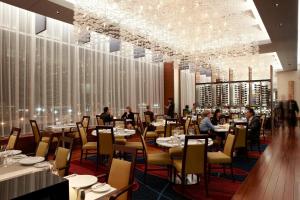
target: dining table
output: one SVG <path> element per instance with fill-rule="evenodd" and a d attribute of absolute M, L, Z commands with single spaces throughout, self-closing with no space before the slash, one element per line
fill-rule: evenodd
<path fill-rule="evenodd" d="M 113 132 L 115 137 L 126 137 L 131 136 L 136 134 L 136 130 L 132 129 L 115 128 L 114 128 L 113 127 Z M 112 131 L 109 129 L 101 129 L 100 128 L 99 133 L 109 133 Z M 94 130 L 90 133 L 94 136 L 97 136 L 97 132 L 98 131 Z"/>
<path fill-rule="evenodd" d="M 165 125 L 165 120 L 158 120 L 156 121 L 151 123 L 153 126 L 158 127 L 164 127 Z M 174 121 L 168 121 L 168 124 L 174 125 L 178 124 Z"/>
<path fill-rule="evenodd" d="M 45 130 L 53 134 L 61 134 L 64 138 L 65 134 L 65 133 L 74 132 L 72 131 L 77 131 L 77 128 L 76 123 L 69 123 L 67 124 L 59 124 L 51 125 L 47 126 Z"/>
<path fill-rule="evenodd" d="M 77 200 L 79 195 L 80 196 L 84 196 L 84 200 L 89 200 L 104 199 L 112 195 L 116 190 L 117 189 L 113 187 L 108 184 L 99 182 L 97 177 L 92 175 L 84 175 L 73 174 L 63 177 L 69 181 L 69 196 L 70 196 L 69 200 Z"/>
<path fill-rule="evenodd" d="M 21 154 L 21 150 L 9 150 L 4 152 L 0 152 L 0 157 L 4 157 L 5 160 L 3 162 L 0 166 L 0 182 L 6 180 L 27 174 L 28 174 L 40 171 L 46 171 L 50 169 L 50 165 L 45 163 L 44 165 L 34 165 L 40 162 L 37 161 L 41 162 L 45 159 L 36 159 L 36 157 L 30 157 L 26 156 L 25 154 Z M 31 158 L 35 160 L 31 163 L 30 161 Z M 28 162 L 20 162 L 24 160 Z"/>
<path fill-rule="evenodd" d="M 178 136 L 162 137 L 158 137 L 156 140 L 157 145 L 163 147 L 167 148 L 178 147 L 184 147 L 185 135 L 176 135 Z M 190 139 L 188 145 L 203 144 L 205 141 L 205 139 Z M 212 146 L 213 144 L 213 140 L 210 138 L 208 138 L 208 146 Z"/>

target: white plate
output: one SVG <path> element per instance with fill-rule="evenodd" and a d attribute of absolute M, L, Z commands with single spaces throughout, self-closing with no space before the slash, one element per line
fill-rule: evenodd
<path fill-rule="evenodd" d="M 5 150 L 7 151 L 0 152 L 0 155 L 5 155 L 12 156 L 17 155 L 23 152 L 20 150 Z"/>
<path fill-rule="evenodd" d="M 91 188 L 93 192 L 101 193 L 109 191 L 111 188 L 112 187 L 108 184 L 103 183 L 100 183 L 93 185 Z"/>
<path fill-rule="evenodd" d="M 98 182 L 98 178 L 96 176 L 88 175 L 75 175 L 77 176 L 73 176 L 67 179 L 69 179 L 69 185 L 74 188 L 85 188 L 90 186 L 93 185 Z"/>
<path fill-rule="evenodd" d="M 20 160 L 19 161 L 20 164 L 25 165 L 33 165 L 40 162 L 44 161 L 46 159 L 43 157 L 27 157 L 25 158 L 24 158 Z"/>
<path fill-rule="evenodd" d="M 19 159 L 26 158 L 28 156 L 24 154 L 19 154 L 12 157 L 14 159 Z"/>
<path fill-rule="evenodd" d="M 39 162 L 41 163 L 36 163 L 34 166 L 34 167 L 39 168 L 44 168 L 49 167 L 49 163 L 47 162 Z"/>

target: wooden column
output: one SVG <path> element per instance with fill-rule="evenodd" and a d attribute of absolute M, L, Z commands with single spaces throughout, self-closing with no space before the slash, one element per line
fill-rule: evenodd
<path fill-rule="evenodd" d="M 168 98 L 173 98 L 174 100 L 174 66 L 173 62 L 169 63 L 165 62 L 167 63 L 164 63 L 164 105 L 162 105 L 163 107 L 168 104 Z M 179 94 L 180 96 L 180 92 L 179 90 Z"/>
<path fill-rule="evenodd" d="M 288 81 L 288 99 L 291 99 L 289 98 L 294 99 L 295 84 L 295 81 Z"/>

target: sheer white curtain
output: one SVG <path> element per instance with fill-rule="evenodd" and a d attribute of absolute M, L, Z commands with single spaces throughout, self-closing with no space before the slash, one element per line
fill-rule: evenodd
<path fill-rule="evenodd" d="M 84 114 L 92 116 L 101 112 L 104 106 L 109 106 L 115 116 L 121 115 L 127 105 L 132 107 L 133 111 L 142 112 L 141 104 L 156 104 L 163 105 L 163 63 L 152 63 L 151 56 L 147 54 L 145 58 L 133 59 L 131 55 L 124 57 L 126 53 L 122 52 L 109 53 L 109 39 L 96 33 L 92 35 L 94 43 L 83 46 L 76 45 L 74 41 L 73 26 L 51 19 L 47 18 L 47 30 L 38 36 L 34 34 L 35 14 L 0 2 L 0 112 L 1 135 L 7 135 L 12 126 L 21 127 L 24 132 L 29 130 L 29 119 L 34 118 L 43 126 L 59 121 L 78 121 Z M 159 108 L 156 112 L 163 112 Z"/>
<path fill-rule="evenodd" d="M 180 94 L 181 102 L 181 109 L 184 109 L 185 105 L 189 105 L 190 110 L 191 109 L 194 102 L 195 104 L 195 73 L 190 71 L 191 70 L 180 70 L 180 88 L 181 96 Z M 182 110 L 181 111 L 182 113 Z"/>

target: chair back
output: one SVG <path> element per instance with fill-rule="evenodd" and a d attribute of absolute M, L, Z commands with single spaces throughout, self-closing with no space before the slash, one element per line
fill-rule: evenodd
<path fill-rule="evenodd" d="M 103 119 L 102 120 L 101 115 L 96 115 L 96 117 L 97 125 L 101 126 L 105 125 Z"/>
<path fill-rule="evenodd" d="M 60 137 L 55 154 L 55 161 L 56 167 L 58 170 L 58 175 L 62 177 L 68 175 L 70 164 L 72 154 L 73 146 L 73 138 L 67 137 Z"/>
<path fill-rule="evenodd" d="M 6 150 L 11 150 L 16 148 L 17 146 L 17 145 L 21 131 L 21 129 L 19 128 L 13 127 L 10 134 L 8 141 L 8 143 L 6 147 Z"/>
<path fill-rule="evenodd" d="M 201 124 L 201 120 L 202 120 L 201 114 L 197 114 L 197 118 L 196 122 L 199 126 Z"/>
<path fill-rule="evenodd" d="M 89 126 L 90 118 L 90 116 L 83 116 L 82 119 L 81 123 L 82 121 L 82 125 L 86 132 Z"/>
<path fill-rule="evenodd" d="M 195 127 L 195 135 L 200 135 L 201 134 L 200 129 L 198 124 L 196 123 L 194 127 Z"/>
<path fill-rule="evenodd" d="M 228 133 L 224 147 L 224 149 L 223 153 L 227 155 L 228 156 L 232 157 L 235 143 L 237 135 L 234 135 L 230 133 Z"/>
<path fill-rule="evenodd" d="M 147 163 L 148 153 L 147 145 L 144 136 L 145 138 L 145 136 L 147 132 L 148 127 L 145 127 L 143 134 L 140 134 L 141 141 L 143 146 L 144 152 L 145 163 Z"/>
<path fill-rule="evenodd" d="M 240 148 L 247 147 L 247 128 L 243 127 L 236 127 L 235 130 L 236 139 L 235 144 L 235 148 Z"/>
<path fill-rule="evenodd" d="M 164 137 L 168 137 L 172 136 L 172 126 L 175 125 L 176 127 L 177 123 L 177 119 L 175 118 L 169 118 L 171 119 L 166 119 L 165 122 L 165 128 Z M 172 124 L 170 122 L 176 122 Z"/>
<path fill-rule="evenodd" d="M 195 136 L 186 136 L 185 139 L 183 154 L 182 169 L 182 174 L 202 174 L 206 173 L 207 159 L 207 157 L 208 135 L 203 135 L 199 136 L 193 135 Z M 196 143 L 195 145 L 194 141 L 199 139 L 204 139 L 205 143 Z"/>
<path fill-rule="evenodd" d="M 82 122 L 76 122 L 76 126 L 77 126 L 80 137 L 81 143 L 82 146 L 86 144 L 87 142 L 87 136 L 85 128 L 83 126 Z"/>
<path fill-rule="evenodd" d="M 134 173 L 136 154 L 136 149 L 131 147 L 126 147 L 123 145 L 114 145 L 114 150 L 120 152 L 122 152 L 122 154 L 126 153 L 126 155 L 130 155 L 131 158 L 130 161 L 114 157 L 112 160 L 109 174 L 107 183 L 118 190 L 119 190 L 133 183 L 134 177 Z M 129 191 L 130 192 L 126 192 L 117 198 L 119 199 L 117 200 L 124 200 L 131 199 L 131 192 Z"/>
<path fill-rule="evenodd" d="M 100 155 L 108 155 L 112 160 L 114 149 L 114 142 L 115 144 L 114 138 L 113 127 L 111 126 L 96 126 L 97 140 L 97 153 Z M 109 132 L 98 132 L 101 130 L 109 130 Z"/>
<path fill-rule="evenodd" d="M 119 128 L 125 128 L 126 126 L 126 120 L 124 119 L 114 119 L 113 122 L 114 127 Z"/>
<path fill-rule="evenodd" d="M 51 144 L 43 141 L 40 141 L 37 147 L 36 151 L 35 156 L 44 157 L 47 161 L 49 149 L 50 145 L 48 144 Z"/>
<path fill-rule="evenodd" d="M 135 125 L 139 123 L 139 121 L 141 121 L 140 117 L 140 113 L 136 112 L 133 112 L 134 116 L 134 123 Z"/>
<path fill-rule="evenodd" d="M 35 144 L 38 145 L 41 139 L 41 135 L 37 124 L 36 120 L 30 120 L 30 124 L 33 132 Z"/>
<path fill-rule="evenodd" d="M 188 130 L 191 122 L 191 118 L 192 120 L 191 116 L 187 116 L 185 123 L 184 129 L 184 133 L 185 135 L 188 134 Z"/>

